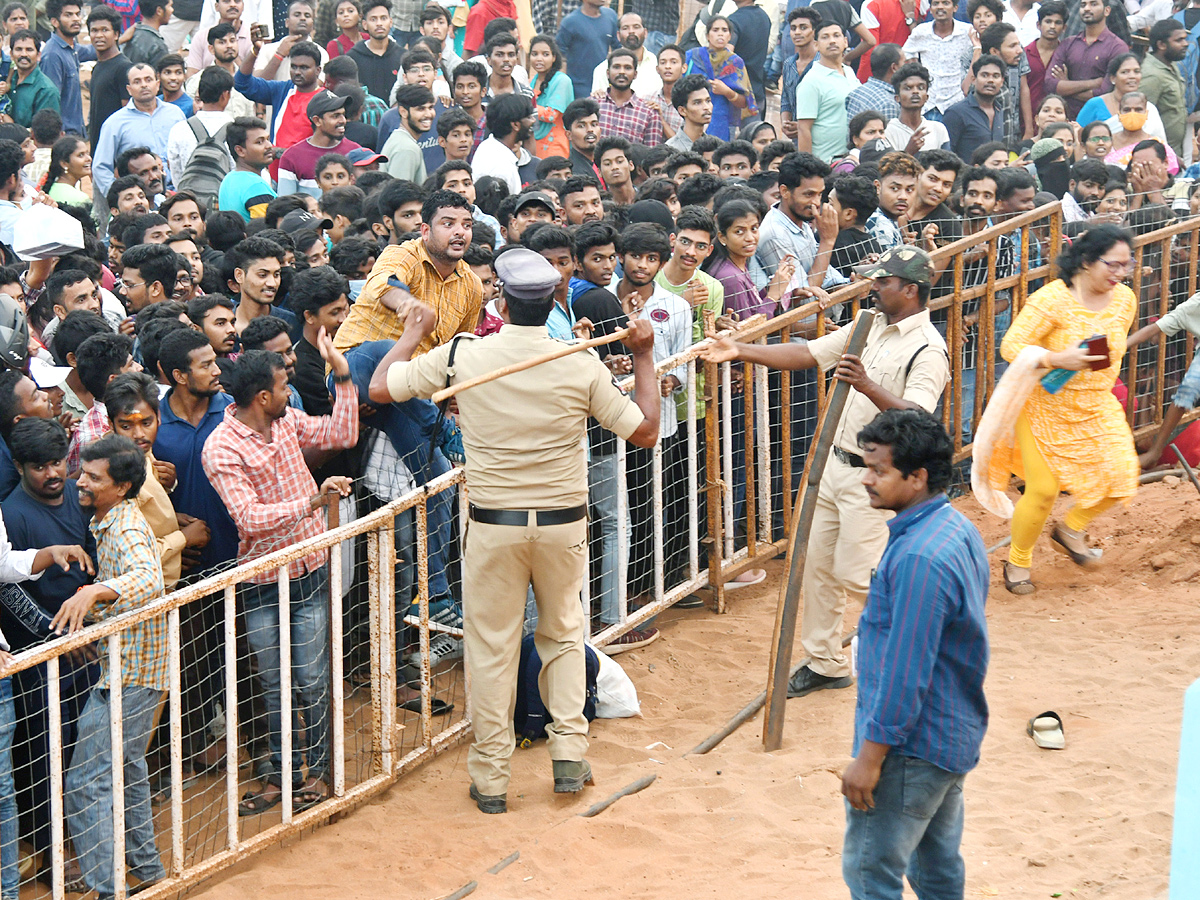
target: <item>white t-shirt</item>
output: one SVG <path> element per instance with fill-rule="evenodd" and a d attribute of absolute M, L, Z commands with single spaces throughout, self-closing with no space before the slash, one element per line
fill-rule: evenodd
<path fill-rule="evenodd" d="M 940 122 L 922 118 L 921 126 L 925 129 L 925 139 L 922 150 L 947 148 L 950 142 L 949 134 L 945 126 Z M 887 125 L 884 132 L 884 138 L 893 149 L 903 151 L 915 130 L 905 125 L 898 118 L 890 121 Z"/>
<path fill-rule="evenodd" d="M 505 181 L 512 195 L 519 193 L 521 189 L 521 182 L 518 166 L 527 164 L 531 158 L 526 150 L 522 147 L 517 156 L 495 136 L 490 136 L 478 146 L 471 162 L 473 179 L 476 183 L 484 176 L 492 176 Z"/>

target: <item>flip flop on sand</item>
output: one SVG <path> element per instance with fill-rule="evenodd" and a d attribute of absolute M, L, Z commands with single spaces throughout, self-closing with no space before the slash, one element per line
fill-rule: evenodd
<path fill-rule="evenodd" d="M 1060 716 L 1055 711 L 1047 711 L 1029 720 L 1027 727 L 1027 733 L 1039 748 L 1053 750 L 1060 750 L 1065 748 L 1065 737 Z"/>
<path fill-rule="evenodd" d="M 742 573 L 731 581 L 726 582 L 724 586 L 726 590 L 735 590 L 757 584 L 765 580 L 767 574 L 764 569 L 751 569 Z"/>

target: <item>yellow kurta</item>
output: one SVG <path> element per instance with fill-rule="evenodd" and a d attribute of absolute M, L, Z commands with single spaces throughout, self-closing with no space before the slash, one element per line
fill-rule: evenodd
<path fill-rule="evenodd" d="M 1064 491 L 1070 493 L 1084 509 L 1106 498 L 1130 498 L 1137 492 L 1139 469 L 1133 438 L 1121 405 L 1112 392 L 1125 353 L 1127 336 L 1136 317 L 1137 299 L 1127 285 L 1116 285 L 1111 303 L 1101 311 L 1091 311 L 1078 303 L 1071 290 L 1061 280 L 1055 280 L 1033 294 L 1011 325 L 1000 347 L 1003 358 L 1011 363 L 1025 346 L 1034 345 L 1056 352 L 1075 346 L 1096 334 L 1107 334 L 1111 361 L 1110 367 L 1096 371 L 1088 369 L 1078 372 L 1054 395 L 1038 385 L 1022 410 L 1043 457 Z M 1019 450 L 1011 439 L 995 448 L 988 471 L 989 483 L 998 490 L 1006 488 L 1010 475 L 1024 476 Z"/>

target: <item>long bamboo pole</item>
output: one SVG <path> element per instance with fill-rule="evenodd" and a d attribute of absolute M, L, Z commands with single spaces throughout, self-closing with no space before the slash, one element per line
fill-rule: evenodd
<path fill-rule="evenodd" d="M 453 396 L 460 391 L 475 387 L 498 379 L 578 352 L 624 339 L 630 334 L 630 328 L 625 328 L 608 335 L 573 344 L 565 345 L 560 349 L 515 363 L 440 390 L 432 395 L 432 402 L 439 403 Z"/>
<path fill-rule="evenodd" d="M 763 740 L 765 750 L 772 751 L 781 748 L 785 707 L 801 585 L 806 558 L 807 546 L 820 483 L 833 442 L 834 436 L 849 394 L 850 386 L 845 381 L 836 380 L 819 424 L 806 471 L 798 491 L 798 504 L 792 522 L 788 580 L 777 610 L 766 695 L 766 716 Z M 856 319 L 845 352 L 860 357 L 871 326 L 872 316 L 864 310 Z"/>

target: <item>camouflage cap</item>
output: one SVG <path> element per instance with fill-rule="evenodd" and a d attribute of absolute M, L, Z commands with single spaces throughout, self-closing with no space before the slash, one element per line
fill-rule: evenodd
<path fill-rule="evenodd" d="M 894 276 L 919 284 L 931 285 L 934 271 L 932 259 L 925 250 L 915 247 L 907 245 L 885 251 L 875 263 L 855 267 L 854 271 L 863 277 L 869 279 L 883 278 Z"/>

